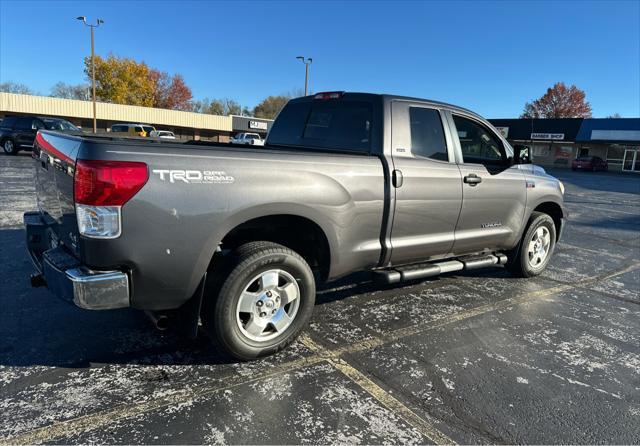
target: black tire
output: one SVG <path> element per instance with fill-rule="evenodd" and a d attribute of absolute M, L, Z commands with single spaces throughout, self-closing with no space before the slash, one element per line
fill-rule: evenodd
<path fill-rule="evenodd" d="M 8 138 L 2 141 L 2 147 L 5 154 L 10 155 L 15 155 L 18 153 L 18 149 L 16 144 L 15 143 L 11 138 Z"/>
<path fill-rule="evenodd" d="M 315 283 L 313 274 L 309 266 L 303 258 L 291 249 L 272 242 L 258 241 L 242 245 L 224 259 L 224 265 L 220 266 L 217 275 L 215 271 L 210 275 L 219 277 L 220 283 L 212 282 L 212 286 L 208 287 L 202 314 L 204 330 L 213 338 L 216 344 L 232 356 L 241 360 L 250 360 L 269 355 L 282 350 L 297 338 L 311 317 L 315 301 Z M 238 308 L 240 297 L 244 290 L 254 282 L 255 277 L 272 270 L 282 271 L 295 279 L 299 292 L 297 311 L 289 326 L 281 334 L 272 333 L 275 337 L 263 341 L 249 338 L 242 330 Z"/>
<path fill-rule="evenodd" d="M 552 256 L 555 248 L 556 240 L 556 231 L 553 219 L 547 214 L 539 212 L 533 212 L 530 218 L 526 229 L 517 247 L 507 254 L 508 260 L 505 266 L 509 270 L 511 274 L 517 277 L 531 277 L 539 275 L 544 271 Z M 542 227 L 546 228 L 550 237 L 550 242 L 544 260 L 535 266 L 531 264 L 528 251 L 529 243 L 538 229 Z"/>

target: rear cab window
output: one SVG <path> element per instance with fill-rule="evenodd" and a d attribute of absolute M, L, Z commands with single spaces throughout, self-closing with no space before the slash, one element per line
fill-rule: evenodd
<path fill-rule="evenodd" d="M 300 147 L 311 149 L 331 149 L 341 151 L 367 153 L 371 152 L 372 124 L 372 104 L 366 101 L 348 100 L 336 99 L 338 100 L 318 100 L 295 102 L 288 103 L 278 116 L 268 136 L 268 145 L 274 145 Z"/>

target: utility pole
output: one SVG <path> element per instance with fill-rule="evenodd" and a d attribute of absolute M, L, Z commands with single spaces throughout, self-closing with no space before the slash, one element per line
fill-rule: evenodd
<path fill-rule="evenodd" d="M 83 22 L 86 26 L 90 27 L 91 41 L 91 54 L 92 76 L 92 90 L 93 112 L 93 134 L 97 133 L 97 124 L 96 101 L 96 96 L 95 73 L 95 62 L 94 39 L 94 29 L 100 26 L 104 21 L 98 18 L 95 25 L 88 24 L 85 16 L 80 16 L 76 19 Z"/>
<path fill-rule="evenodd" d="M 309 66 L 312 62 L 313 58 L 307 58 L 306 61 L 304 56 L 299 56 L 295 58 L 301 61 L 301 62 L 305 64 L 305 86 L 304 90 L 305 92 L 305 96 L 309 95 L 308 94 L 308 82 Z"/>

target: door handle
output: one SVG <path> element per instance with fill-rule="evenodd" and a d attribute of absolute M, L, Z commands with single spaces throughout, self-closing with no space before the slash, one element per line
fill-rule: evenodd
<path fill-rule="evenodd" d="M 471 186 L 475 186 L 480 183 L 482 182 L 482 178 L 473 173 L 464 177 L 463 181 Z"/>
<path fill-rule="evenodd" d="M 398 188 L 402 186 L 403 182 L 403 176 L 401 171 L 396 169 L 392 171 L 392 183 L 395 188 Z"/>

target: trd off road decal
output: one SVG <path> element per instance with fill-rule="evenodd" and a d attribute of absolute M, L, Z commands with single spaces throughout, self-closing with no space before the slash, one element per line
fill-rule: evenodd
<path fill-rule="evenodd" d="M 181 182 L 188 183 L 194 183 L 198 184 L 202 183 L 207 184 L 227 184 L 235 182 L 235 178 L 224 171 L 204 170 L 206 171 L 194 170 L 153 170 L 152 173 L 159 175 L 160 181 L 168 181 L 171 183 Z"/>

